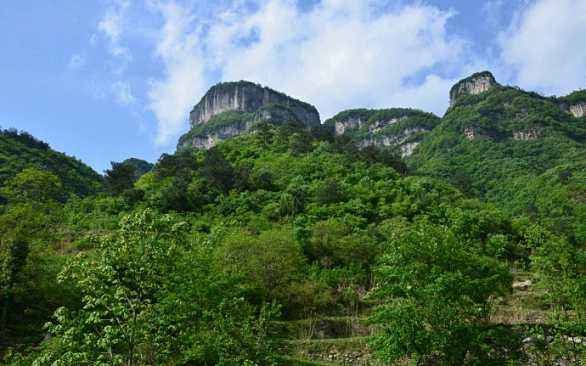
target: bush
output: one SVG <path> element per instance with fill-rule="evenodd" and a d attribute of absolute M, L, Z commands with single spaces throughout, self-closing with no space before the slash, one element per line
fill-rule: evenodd
<path fill-rule="evenodd" d="M 484 325 L 489 315 L 491 296 L 503 295 L 509 291 L 512 279 L 506 264 L 481 254 L 477 243 L 464 241 L 444 227 L 423 223 L 417 223 L 397 236 L 388 245 L 376 271 L 377 290 L 376 294 L 384 303 L 370 320 L 382 328 L 380 333 L 371 344 L 381 357 L 391 362 L 404 357 L 409 357 L 420 362 L 433 359 L 443 364 L 464 365 L 465 361 L 477 357 L 484 358 L 486 354 L 477 355 L 471 354 L 481 348 Z"/>

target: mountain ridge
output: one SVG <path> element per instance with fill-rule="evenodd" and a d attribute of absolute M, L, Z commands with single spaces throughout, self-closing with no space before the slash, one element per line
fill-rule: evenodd
<path fill-rule="evenodd" d="M 533 92 L 526 92 L 516 87 L 501 85 L 490 71 L 480 71 L 463 78 L 453 85 L 449 92 L 449 106 L 443 117 L 436 117 L 432 113 L 410 108 L 392 108 L 372 110 L 361 108 L 342 111 L 325 121 L 323 125 L 331 129 L 336 136 L 348 134 L 357 139 L 357 144 L 362 147 L 373 146 L 397 148 L 404 157 L 411 155 L 419 144 L 423 141 L 423 137 L 434 128 L 453 110 L 478 100 L 492 90 L 517 90 L 539 99 L 552 101 L 559 109 L 576 118 L 580 118 L 586 115 L 586 90 L 579 90 L 562 97 L 545 97 Z M 211 87 L 190 112 L 191 129 L 179 139 L 178 149 L 188 148 L 209 149 L 219 142 L 248 132 L 258 123 L 265 122 L 276 124 L 288 122 L 301 124 L 309 129 L 321 126 L 319 111 L 312 105 L 265 86 L 248 81 L 221 82 Z M 533 139 L 539 137 L 539 129 L 530 129 L 517 131 L 512 136 L 517 139 Z M 425 121 L 421 124 L 405 123 L 402 119 L 411 118 L 418 113 Z M 384 121 L 382 114 L 392 114 L 402 110 L 406 115 L 391 117 Z M 470 138 L 483 135 L 475 133 L 473 129 L 468 129 L 462 133 Z M 378 121 L 368 121 L 376 113 L 380 117 Z M 406 128 L 402 130 L 397 126 L 407 124 L 411 129 Z M 364 130 L 360 137 L 356 137 L 356 131 Z M 402 121 L 393 129 L 387 127 L 395 124 Z M 436 123 L 430 123 L 434 118 Z"/>

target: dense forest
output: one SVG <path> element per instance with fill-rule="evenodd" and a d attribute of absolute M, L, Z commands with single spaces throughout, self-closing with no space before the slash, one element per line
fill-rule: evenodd
<path fill-rule="evenodd" d="M 206 150 L 182 147 L 173 154 L 165 154 L 153 165 L 135 158 L 114 164 L 103 176 L 25 133 L 2 131 L 0 137 L 0 362 L 9 365 L 552 365 L 586 365 L 586 116 L 574 117 L 563 103 L 586 102 L 585 93 L 577 92 L 565 98 L 545 97 L 516 88 L 497 85 L 486 92 L 460 96 L 442 118 L 412 110 L 352 110 L 336 117 L 362 116 L 371 123 L 408 113 L 403 125 L 425 124 L 413 154 L 405 156 L 394 146 L 357 144 L 373 131 L 367 127 L 342 135 L 335 134 L 333 122 L 309 128 L 296 121 L 258 121 L 250 130 Z M 243 123 L 234 112 L 227 112 L 215 121 Z M 396 133 L 398 123 L 375 133 Z"/>

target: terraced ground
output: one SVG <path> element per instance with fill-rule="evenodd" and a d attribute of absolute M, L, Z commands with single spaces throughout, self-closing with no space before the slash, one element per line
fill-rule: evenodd
<path fill-rule="evenodd" d="M 279 322 L 276 325 L 283 340 L 281 347 L 287 365 L 381 365 L 374 358 L 368 346 L 368 339 L 374 332 L 372 328 L 367 325 L 367 316 L 342 316 L 338 317 L 309 318 L 302 320 Z"/>
<path fill-rule="evenodd" d="M 363 303 L 361 307 L 365 309 L 352 316 L 321 316 L 317 314 L 301 320 L 279 321 L 273 323 L 273 331 L 282 339 L 281 350 L 283 355 L 282 364 L 286 366 L 332 366 L 336 365 L 381 366 L 386 364 L 376 359 L 368 345 L 369 337 L 375 334 L 376 330 L 368 324 L 368 316 L 374 308 L 373 304 Z M 534 285 L 531 273 L 517 272 L 513 284 L 513 291 L 508 297 L 494 300 L 494 312 L 490 319 L 491 323 L 517 329 L 528 329 L 533 326 L 546 326 L 548 310 L 541 305 L 540 297 L 544 294 Z M 529 338 L 520 336 L 527 343 Z M 406 360 L 397 365 L 408 364 Z M 525 343 L 522 347 L 529 347 Z"/>

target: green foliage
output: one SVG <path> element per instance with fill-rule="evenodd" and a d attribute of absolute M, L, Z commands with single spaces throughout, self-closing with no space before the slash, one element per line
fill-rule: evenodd
<path fill-rule="evenodd" d="M 125 193 L 129 195 L 134 183 L 143 175 L 149 172 L 153 167 L 153 165 L 145 161 L 139 159 L 131 158 L 119 163 L 115 162 L 111 162 L 111 169 L 105 171 L 104 181 L 106 189 L 112 194 L 117 195 Z"/>
<path fill-rule="evenodd" d="M 251 123 L 254 119 L 254 114 L 245 112 L 233 111 L 226 111 L 213 116 L 210 120 L 204 124 L 201 124 L 192 128 L 186 138 L 212 133 L 227 127 L 232 127 L 240 129 L 245 128 L 246 123 Z M 179 143 L 181 146 L 181 141 Z"/>
<path fill-rule="evenodd" d="M 245 279 L 244 285 L 248 290 L 259 294 L 261 300 L 279 299 L 287 305 L 288 288 L 292 282 L 300 278 L 303 268 L 304 260 L 300 246 L 294 241 L 291 229 L 285 228 L 266 231 L 256 235 L 240 231 L 228 234 L 219 245 L 216 255 L 216 260 L 219 269 L 235 277 L 241 277 Z"/>
<path fill-rule="evenodd" d="M 34 138 L 27 133 L 14 130 L 0 130 L 0 186 L 26 168 L 33 167 L 37 169 L 50 172 L 57 176 L 63 184 L 65 196 L 71 193 L 82 196 L 97 192 L 101 187 L 101 177 L 89 167 L 76 159 L 50 149 L 49 145 Z"/>
<path fill-rule="evenodd" d="M 209 253 L 204 243 L 186 241 L 186 223 L 167 216 L 157 217 L 150 211 L 143 211 L 129 216 L 121 221 L 120 228 L 115 234 L 103 237 L 95 253 L 85 253 L 72 258 L 60 276 L 60 281 L 72 283 L 82 295 L 82 306 L 76 309 L 60 308 L 55 314 L 55 321 L 48 328 L 54 338 L 45 343 L 42 351 L 35 361 L 35 365 L 54 364 L 72 365 L 87 364 L 116 364 L 133 365 L 179 363 L 239 365 L 245 362 L 257 362 L 263 364 L 270 362 L 271 351 L 265 337 L 264 325 L 269 311 L 256 316 L 252 307 L 242 300 L 228 278 L 211 271 Z"/>
<path fill-rule="evenodd" d="M 360 335 L 373 333 L 372 347 L 383 359 L 444 364 L 498 365 L 528 360 L 579 363 L 583 353 L 574 340 L 584 338 L 584 244 L 586 237 L 585 125 L 560 108 L 562 101 L 500 85 L 480 95 L 462 95 L 443 118 L 411 109 L 346 110 L 325 125 L 308 130 L 292 119 L 294 106 L 268 105 L 256 114 L 233 112 L 219 114 L 201 128 L 247 127 L 251 133 L 224 141 L 208 151 L 183 148 L 172 154 L 163 154 L 154 167 L 135 159 L 113 164 L 105 179 L 109 193 L 75 197 L 93 191 L 84 170 L 72 162 L 64 171 L 44 162 L 55 154 L 45 144 L 25 134 L 5 131 L 0 137 L 0 157 L 10 161 L 0 169 L 0 273 L 2 322 L 0 352 L 12 364 L 134 364 L 259 365 L 278 364 L 273 335 L 267 333 L 272 320 L 305 322 L 315 318 L 357 319 L 371 315 L 372 327 Z M 421 142 L 414 155 L 404 162 L 398 148 L 356 147 L 356 139 L 389 138 L 419 129 L 403 142 Z M 362 126 L 334 139 L 332 122 L 360 117 Z M 533 281 L 524 297 L 509 294 L 512 274 L 518 282 L 520 275 Z M 523 308 L 513 310 L 513 320 L 500 321 L 511 298 L 539 312 L 525 316 Z M 536 139 L 520 140 L 517 132 L 531 132 Z M 473 130 L 476 138 L 468 141 L 463 132 Z M 540 342 L 520 342 L 530 335 Z M 55 315 L 47 329 L 40 326 Z M 359 345 L 367 353 L 364 337 Z"/>
<path fill-rule="evenodd" d="M 371 319 L 383 330 L 373 341 L 373 346 L 387 360 L 394 361 L 407 356 L 419 361 L 432 359 L 446 364 L 461 365 L 472 357 L 488 357 L 474 354 L 481 346 L 480 340 L 484 325 L 490 313 L 490 296 L 504 295 L 510 290 L 511 278 L 507 266 L 494 258 L 484 254 L 480 244 L 457 236 L 447 228 L 422 222 L 406 230 L 394 233 L 384 252 L 377 269 L 378 297 L 384 300 L 384 304 Z"/>
<path fill-rule="evenodd" d="M 567 103 L 572 104 L 580 103 L 582 102 L 586 102 L 586 89 L 581 89 L 583 90 L 577 90 L 564 97 L 561 97 L 560 100 Z"/>
<path fill-rule="evenodd" d="M 17 174 L 7 182 L 1 192 L 10 202 L 46 203 L 51 202 L 64 201 L 64 196 L 63 187 L 59 178 L 50 172 L 39 170 L 35 168 L 26 168 Z"/>
<path fill-rule="evenodd" d="M 63 303 L 65 298 L 75 298 L 67 293 L 67 289 L 56 285 L 56 277 L 61 261 L 55 256 L 54 251 L 58 245 L 58 231 L 61 209 L 55 202 L 28 202 L 11 203 L 0 211 L 0 352 L 8 346 L 18 346 L 22 343 L 26 344 L 39 341 L 42 337 L 42 325 L 58 304 Z"/>
<path fill-rule="evenodd" d="M 512 216 L 522 215 L 533 216 L 554 230 L 560 230 L 570 236 L 574 235 L 577 218 L 584 205 L 580 198 L 586 190 L 582 177 L 584 162 L 584 126 L 574 121 L 569 114 L 561 110 L 555 101 L 512 88 L 495 88 L 483 94 L 464 97 L 443 119 L 441 124 L 430 133 L 410 160 L 410 164 L 417 172 L 448 180 L 468 194 L 493 202 Z M 513 139 L 513 135 L 520 131 L 533 131 L 536 139 L 526 141 Z M 477 137 L 470 141 L 463 136 L 466 129 L 474 130 Z"/>
<path fill-rule="evenodd" d="M 583 275 L 586 271 L 586 248 L 584 242 L 575 244 L 568 242 L 565 238 L 554 235 L 542 229 L 536 228 L 526 234 L 529 243 L 534 246 L 535 250 L 531 258 L 541 284 L 547 291 L 547 296 L 551 305 L 555 307 L 555 324 L 567 332 L 582 336 L 586 335 L 586 279 Z"/>

